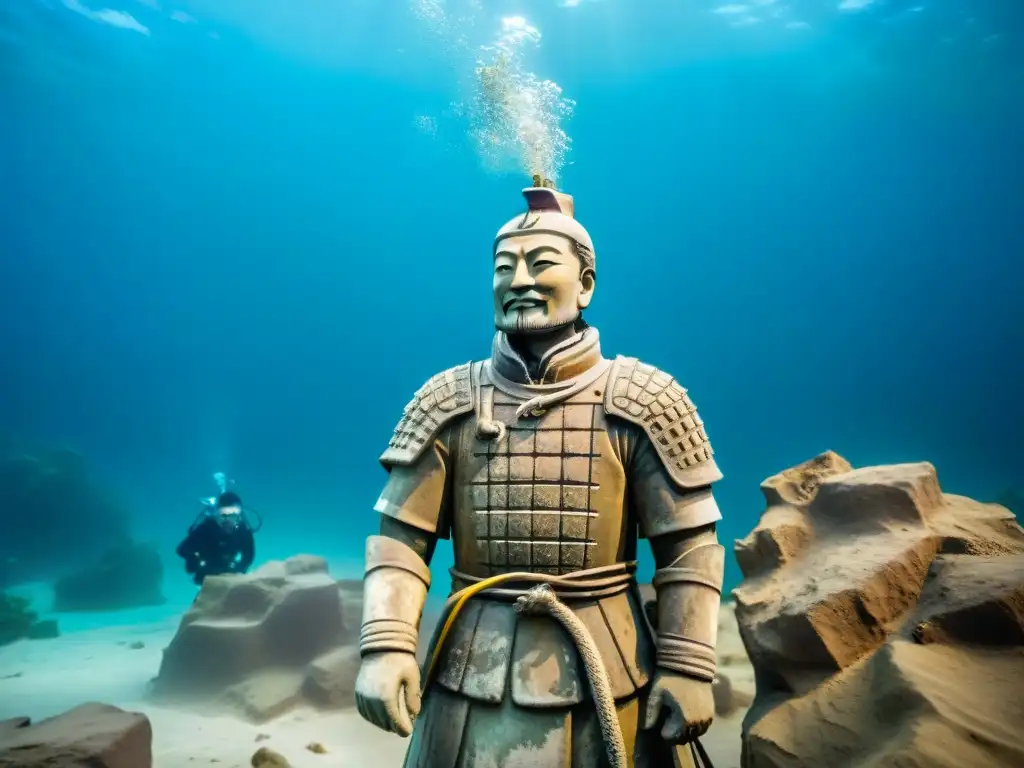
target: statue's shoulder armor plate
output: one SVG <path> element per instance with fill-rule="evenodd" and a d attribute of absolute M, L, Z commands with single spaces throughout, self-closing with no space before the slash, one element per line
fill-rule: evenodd
<path fill-rule="evenodd" d="M 607 413 L 641 427 L 653 444 L 670 477 L 682 488 L 699 488 L 720 480 L 722 475 L 715 462 L 712 448 L 697 410 L 684 388 L 671 376 L 655 367 L 633 358 L 620 356 L 615 359 L 610 371 L 605 393 L 604 404 Z"/>
<path fill-rule="evenodd" d="M 473 410 L 475 406 L 474 387 L 474 366 L 479 364 L 465 363 L 446 370 L 431 377 L 416 393 L 413 398 L 405 407 L 403 415 L 395 429 L 385 452 L 381 455 L 380 460 L 385 466 L 412 464 L 449 421 Z"/>

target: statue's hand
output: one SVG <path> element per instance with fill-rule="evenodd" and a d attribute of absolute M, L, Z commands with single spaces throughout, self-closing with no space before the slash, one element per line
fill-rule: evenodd
<path fill-rule="evenodd" d="M 421 705 L 420 682 L 420 670 L 415 656 L 411 653 L 398 651 L 383 651 L 366 655 L 362 660 L 356 683 L 355 693 L 358 710 L 363 718 L 380 728 L 406 737 L 411 734 L 415 717 L 419 714 Z"/>
<path fill-rule="evenodd" d="M 658 670 L 654 677 L 644 718 L 643 729 L 651 729 L 657 726 L 664 715 L 664 724 L 661 730 L 662 739 L 671 744 L 686 744 L 702 736 L 711 725 L 715 714 L 713 692 L 711 683 L 668 670 Z"/>

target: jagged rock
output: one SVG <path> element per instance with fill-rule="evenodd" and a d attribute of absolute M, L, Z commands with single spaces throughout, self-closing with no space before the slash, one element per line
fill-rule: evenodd
<path fill-rule="evenodd" d="M 61 577 L 54 585 L 54 609 L 60 612 L 84 612 L 121 610 L 138 607 L 162 605 L 165 601 L 162 591 L 163 567 L 159 554 L 154 547 L 142 544 L 128 544 L 109 551 L 95 564 L 82 570 Z"/>
<path fill-rule="evenodd" d="M 164 654 L 158 677 L 153 681 L 152 694 L 166 700 L 181 699 L 223 704 L 256 723 L 282 715 L 300 703 L 329 708 L 352 707 L 355 677 L 358 671 L 357 641 L 360 623 L 342 594 L 352 594 L 351 583 L 337 583 L 328 573 L 326 561 L 318 557 L 302 556 L 268 563 L 251 574 L 207 577 L 200 593 Z"/>
<path fill-rule="evenodd" d="M 1024 687 L 1018 683 L 1024 678 L 1024 533 L 1007 509 L 942 492 L 933 466 L 923 463 L 856 469 L 832 452 L 766 480 L 762 487 L 768 506 L 755 530 L 735 547 L 745 581 L 734 593 L 741 635 L 757 677 L 757 695 L 744 723 L 743 768 L 852 767 L 1024 766 Z"/>
<path fill-rule="evenodd" d="M 0 768 L 152 768 L 152 732 L 149 720 L 142 713 L 127 712 L 112 706 L 98 703 L 88 703 L 34 725 L 24 723 L 18 727 L 0 728 Z"/>

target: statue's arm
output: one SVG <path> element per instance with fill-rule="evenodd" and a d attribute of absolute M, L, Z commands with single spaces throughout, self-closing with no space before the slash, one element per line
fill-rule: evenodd
<path fill-rule="evenodd" d="M 717 541 L 716 525 L 721 515 L 710 485 L 684 487 L 665 470 L 663 462 L 647 438 L 639 439 L 632 461 L 633 499 L 641 534 L 649 539 L 656 566 L 654 586 L 657 597 L 657 667 L 710 683 L 715 678 L 717 633 L 724 565 L 724 549 Z"/>
<path fill-rule="evenodd" d="M 385 515 L 381 515 L 379 535 L 396 540 L 407 546 L 429 566 L 432 559 L 438 538 L 435 533 L 428 532 L 395 518 Z"/>
<path fill-rule="evenodd" d="M 655 559 L 656 569 L 654 585 L 657 596 L 657 665 L 661 668 L 712 683 L 716 674 L 716 646 L 724 563 L 724 549 L 718 542 L 715 523 L 710 523 L 694 529 L 663 534 L 650 540 Z"/>
<path fill-rule="evenodd" d="M 388 481 L 375 506 L 381 517 L 379 533 L 367 538 L 364 583 L 364 603 L 360 647 L 361 655 L 387 651 L 415 653 L 423 610 L 431 581 L 429 565 L 439 536 L 447 538 L 449 534 L 448 504 L 449 468 L 448 431 L 446 430 L 411 463 L 389 467 Z"/>

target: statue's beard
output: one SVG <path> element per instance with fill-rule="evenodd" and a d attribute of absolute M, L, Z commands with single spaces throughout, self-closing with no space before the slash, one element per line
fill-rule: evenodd
<path fill-rule="evenodd" d="M 510 335 L 543 334 L 573 324 L 579 316 L 579 310 L 574 307 L 564 307 L 552 314 L 542 313 L 522 313 L 516 310 L 511 315 L 502 313 L 496 320 L 496 329 Z"/>

